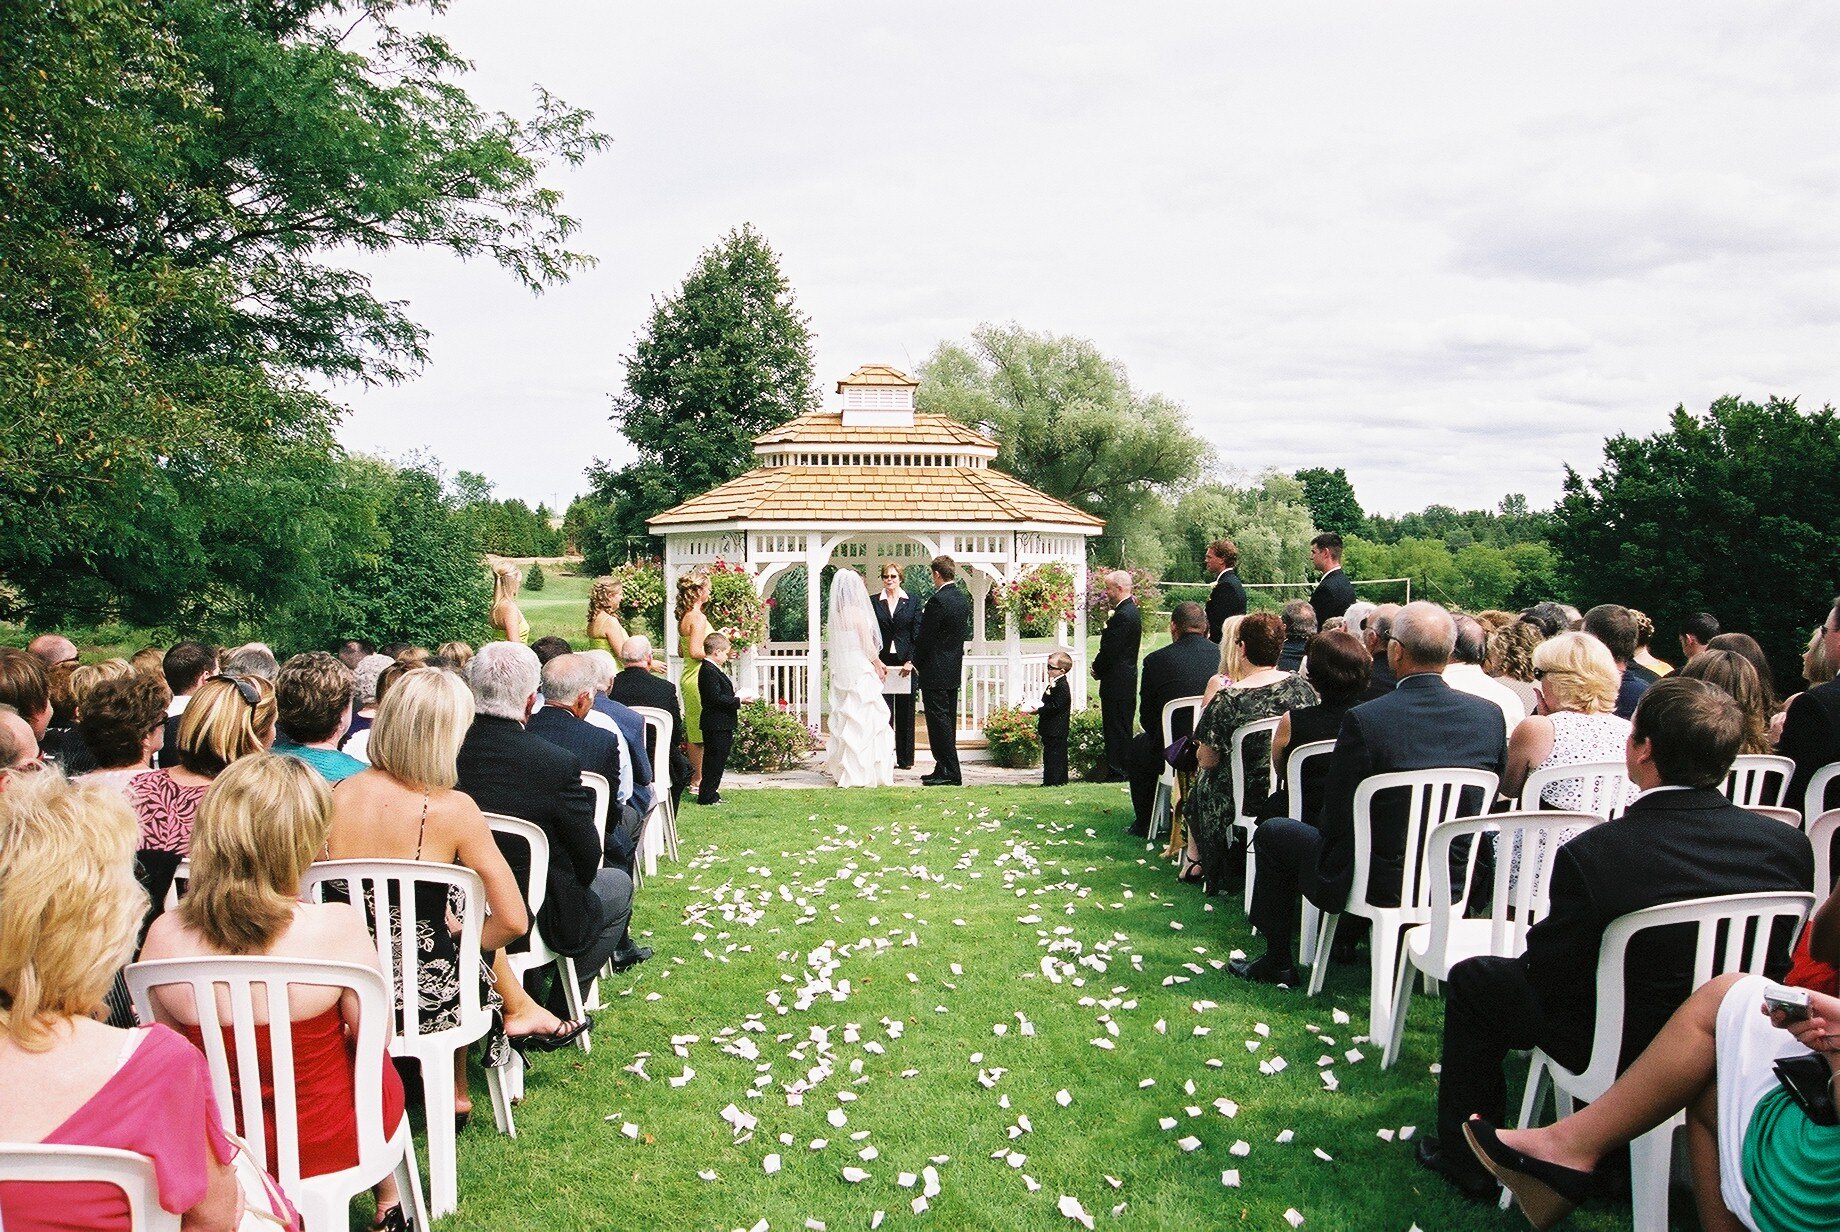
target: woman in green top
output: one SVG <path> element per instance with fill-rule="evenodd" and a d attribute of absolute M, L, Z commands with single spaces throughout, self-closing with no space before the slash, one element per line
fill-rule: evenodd
<path fill-rule="evenodd" d="M 1761 976 L 1731 975 L 1714 978 L 1695 992 L 1602 1099 L 1546 1127 L 1517 1131 L 1497 1130 L 1475 1117 L 1464 1128 L 1477 1157 L 1514 1193 L 1535 1228 L 1548 1229 L 1594 1191 L 1597 1161 L 1685 1110 L 1700 1223 L 1705 1232 L 1815 1232 L 1840 1227 L 1840 1127 L 1816 1124 L 1776 1081 L 1774 1062 L 1814 1054 L 1828 1065 L 1830 1093 L 1840 1064 L 1840 999 L 1810 991 L 1811 1017 L 1787 1024 L 1781 1012 L 1764 1016 L 1763 994 L 1773 986 Z"/>

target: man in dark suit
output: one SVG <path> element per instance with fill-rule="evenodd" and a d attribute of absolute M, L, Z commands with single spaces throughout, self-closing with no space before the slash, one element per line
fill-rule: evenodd
<path fill-rule="evenodd" d="M 619 670 L 613 655 L 602 648 L 581 652 L 595 666 L 592 708 L 584 717 L 591 724 L 617 734 L 621 744 L 623 781 L 616 789 L 616 802 L 636 811 L 641 823 L 649 813 L 653 800 L 651 787 L 653 777 L 649 754 L 645 740 L 643 719 L 628 707 L 611 699 L 606 692 Z"/>
<path fill-rule="evenodd" d="M 1648 684 L 1647 680 L 1630 669 L 1638 638 L 1637 622 L 1629 608 L 1614 604 L 1603 604 L 1592 608 L 1584 616 L 1584 632 L 1598 639 L 1608 648 L 1620 674 L 1620 685 L 1614 712 L 1618 717 L 1631 718 Z"/>
<path fill-rule="evenodd" d="M 1450 659 L 1457 633 L 1449 612 L 1422 600 L 1399 610 L 1386 649 L 1399 683 L 1388 696 L 1356 706 L 1343 721 L 1328 771 L 1320 828 L 1288 817 L 1266 821 L 1255 832 L 1256 882 L 1250 920 L 1266 936 L 1267 952 L 1257 960 L 1235 960 L 1228 965 L 1231 973 L 1254 981 L 1298 985 L 1299 977 L 1292 960 L 1302 894 L 1325 912 L 1343 912 L 1352 890 L 1355 837 L 1354 797 L 1362 781 L 1381 773 L 1438 768 L 1474 768 L 1502 774 L 1506 758 L 1506 737 L 1499 709 L 1486 700 L 1450 689 L 1440 675 Z M 1372 867 L 1366 891 L 1370 902 L 1397 904 L 1403 886 L 1406 792 L 1385 792 L 1371 808 Z M 1465 811 L 1481 813 L 1489 802 L 1478 798 Z"/>
<path fill-rule="evenodd" d="M 1206 603 L 1207 638 L 1216 644 L 1220 643 L 1222 626 L 1228 618 L 1246 613 L 1247 607 L 1246 592 L 1236 572 L 1238 553 L 1233 541 L 1223 538 L 1208 545 L 1204 555 L 1204 566 L 1215 578 Z"/>
<path fill-rule="evenodd" d="M 1219 649 L 1208 637 L 1208 615 L 1196 601 L 1182 601 L 1173 606 L 1170 624 L 1171 644 L 1149 654 L 1142 661 L 1140 717 L 1142 731 L 1132 739 L 1125 756 L 1135 819 L 1128 833 L 1139 836 L 1147 835 L 1157 780 L 1163 769 L 1165 749 L 1161 717 L 1166 704 L 1179 698 L 1201 695 L 1218 665 Z M 1176 735 L 1188 734 L 1188 722 L 1178 718 Z"/>
<path fill-rule="evenodd" d="M 962 673 L 963 647 L 970 634 L 970 603 L 963 590 L 954 581 L 957 569 L 954 559 L 943 554 L 932 561 L 931 569 L 936 591 L 924 607 L 914 639 L 912 663 L 922 700 L 934 770 L 921 778 L 925 785 L 959 785 L 962 781 L 956 746 L 956 711 Z"/>
<path fill-rule="evenodd" d="M 526 722 L 528 731 L 576 755 L 581 770 L 606 776 L 613 793 L 603 835 L 603 865 L 631 873 L 639 834 L 639 819 L 616 806 L 625 786 L 619 735 L 587 721 L 592 708 L 599 667 L 585 656 L 571 653 L 555 657 L 541 667 L 541 690 L 545 705 Z"/>
<path fill-rule="evenodd" d="M 1319 622 L 1324 623 L 1343 614 L 1356 598 L 1353 585 L 1341 568 L 1343 543 L 1340 535 L 1332 531 L 1319 534 L 1311 542 L 1311 557 L 1313 565 L 1323 574 L 1309 601 Z"/>
<path fill-rule="evenodd" d="M 602 867 L 602 837 L 594 831 L 592 794 L 580 781 L 581 766 L 575 755 L 526 730 L 525 724 L 536 707 L 540 671 L 534 651 L 518 643 L 496 642 L 484 646 L 467 666 L 477 714 L 458 755 L 458 786 L 486 812 L 517 817 L 540 827 L 550 841 L 546 899 L 536 918 L 546 942 L 558 953 L 574 957 L 583 992 L 607 961 L 620 971 L 650 957 L 650 950 L 632 945 L 628 935 L 633 889 L 631 877 L 622 869 Z M 530 878 L 530 853 L 525 844 L 499 836 L 499 848 L 522 885 Z M 562 1002 L 552 993 L 552 1010 Z"/>
<path fill-rule="evenodd" d="M 895 680 L 897 671 L 905 684 L 905 691 L 884 693 L 895 734 L 896 767 L 910 770 L 914 764 L 914 704 L 912 670 L 918 615 L 918 605 L 901 587 L 901 571 L 897 564 L 890 562 L 882 567 L 883 589 L 872 602 L 881 640 L 880 659 L 890 670 L 890 681 Z"/>
<path fill-rule="evenodd" d="M 1730 805 L 1718 790 L 1740 746 L 1743 723 L 1738 706 L 1722 691 L 1702 681 L 1669 676 L 1648 690 L 1636 710 L 1626 749 L 1629 777 L 1642 791 L 1621 817 L 1584 831 L 1561 848 L 1552 874 L 1549 912 L 1531 928 L 1520 958 L 1474 958 L 1455 965 L 1448 984 L 1439 1086 L 1439 1139 L 1420 1141 L 1419 1160 L 1473 1196 L 1493 1198 L 1496 1185 L 1467 1148 L 1460 1128 L 1472 1113 L 1502 1125 L 1506 1098 L 1503 1064 L 1509 1052 L 1539 1046 L 1568 1068 L 1580 1069 L 1588 1062 L 1594 1025 L 1598 953 L 1609 923 L 1633 911 L 1671 902 L 1736 893 L 1809 890 L 1814 873 L 1811 846 L 1800 830 Z M 1632 942 L 1626 966 L 1625 1028 L 1620 1066 L 1633 1060 L 1692 991 L 1693 934 L 1669 930 L 1639 936 Z M 1781 929 L 1767 952 L 1766 974 L 1778 979 L 1788 970 L 1791 938 Z"/>
<path fill-rule="evenodd" d="M 1309 639 L 1318 632 L 1318 622 L 1314 610 L 1307 601 L 1294 600 L 1285 604 L 1281 616 L 1284 627 L 1285 637 L 1277 666 L 1281 671 L 1296 671 L 1303 665 Z"/>
<path fill-rule="evenodd" d="M 1128 777 L 1127 765 L 1133 725 L 1132 717 L 1137 698 L 1138 664 L 1142 632 L 1141 615 L 1133 597 L 1133 578 L 1127 570 L 1115 570 L 1105 577 L 1105 591 L 1114 606 L 1100 635 L 1099 650 L 1091 665 L 1092 676 L 1099 682 L 1106 770 L 1100 782 Z"/>
<path fill-rule="evenodd" d="M 608 689 L 610 699 L 629 707 L 649 707 L 664 711 L 672 720 L 672 746 L 669 753 L 670 786 L 674 808 L 680 803 L 692 772 L 684 746 L 686 738 L 678 689 L 669 679 L 652 672 L 652 647 L 646 636 L 628 636 L 621 649 L 622 668 Z M 649 746 L 641 743 L 641 751 L 649 750 Z"/>
<path fill-rule="evenodd" d="M 1840 759 L 1840 679 L 1812 688 L 1796 697 L 1787 710 L 1777 751 L 1795 761 L 1796 765 L 1782 802 L 1792 808 L 1805 808 L 1807 789 L 1814 773 L 1826 765 Z M 1824 650 L 1831 661 L 1840 661 L 1840 599 L 1836 599 L 1825 620 L 1823 631 Z M 1835 791 L 1830 788 L 1829 799 L 1814 802 L 1816 815 L 1829 807 Z M 1817 887 L 1817 892 L 1825 893 L 1827 887 Z"/>
<path fill-rule="evenodd" d="M 1368 689 L 1363 695 L 1363 701 L 1373 700 L 1391 693 L 1397 684 L 1397 679 L 1391 666 L 1387 652 L 1393 622 L 1400 609 L 1400 605 L 1388 603 L 1376 606 L 1363 623 L 1363 635 L 1373 663 Z"/>

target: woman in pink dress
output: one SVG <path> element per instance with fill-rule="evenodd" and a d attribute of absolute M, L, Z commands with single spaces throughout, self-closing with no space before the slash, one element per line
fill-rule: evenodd
<path fill-rule="evenodd" d="M 118 969 L 127 961 L 147 900 L 134 877 L 135 819 L 118 792 L 101 785 L 72 786 L 54 771 L 13 780 L 0 798 L 0 1091 L 32 1093 L 30 1098 L 0 1098 L 0 1142 L 105 1147 L 136 1152 L 152 1160 L 161 1208 L 183 1216 L 186 1232 L 230 1232 L 240 1221 L 242 1205 L 231 1163 L 236 1151 L 224 1133 L 203 1056 L 166 1026 L 123 1031 L 94 1019 Z M 9 1232 L 108 1232 L 129 1227 L 126 1200 L 118 1189 L 106 1184 L 16 1182 L 0 1184 L 0 1211 Z"/>

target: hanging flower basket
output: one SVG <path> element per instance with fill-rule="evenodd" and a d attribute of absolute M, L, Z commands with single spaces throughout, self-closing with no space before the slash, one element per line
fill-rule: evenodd
<path fill-rule="evenodd" d="M 703 608 L 712 628 L 725 634 L 730 640 L 732 653 L 738 654 L 762 645 L 767 635 L 767 606 L 755 590 L 752 572 L 745 564 L 728 562 L 718 559 L 708 570 L 711 596 Z"/>

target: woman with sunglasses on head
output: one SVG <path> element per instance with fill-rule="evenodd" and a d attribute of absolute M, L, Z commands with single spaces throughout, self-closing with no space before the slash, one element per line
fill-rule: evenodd
<path fill-rule="evenodd" d="M 142 880 L 151 898 L 150 920 L 159 915 L 178 863 L 189 855 L 191 831 L 198 805 L 213 779 L 237 759 L 266 749 L 274 742 L 277 711 L 272 684 L 261 678 L 218 675 L 207 678 L 194 692 L 178 726 L 176 749 L 162 759 L 170 763 L 159 770 L 133 778 L 127 793 L 140 825 L 139 859 Z"/>

